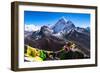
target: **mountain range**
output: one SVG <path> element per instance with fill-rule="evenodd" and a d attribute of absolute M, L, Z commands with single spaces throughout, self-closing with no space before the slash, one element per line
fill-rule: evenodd
<path fill-rule="evenodd" d="M 67 20 L 63 17 L 59 19 L 58 20 L 54 25 L 50 27 L 45 25 L 46 26 L 42 26 L 39 30 L 34 31 L 30 31 L 30 32 L 25 30 L 24 36 L 25 34 L 24 43 L 33 47 L 45 50 L 52 51 L 57 51 L 61 49 L 66 43 L 66 42 L 70 41 L 74 42 L 77 46 L 77 48 L 79 48 L 82 52 L 89 57 L 90 57 L 90 27 L 84 28 L 80 27 L 76 27 L 74 23 L 70 20 Z"/>

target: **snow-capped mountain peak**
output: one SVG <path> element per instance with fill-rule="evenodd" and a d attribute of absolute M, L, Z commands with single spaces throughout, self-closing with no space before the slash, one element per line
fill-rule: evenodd
<path fill-rule="evenodd" d="M 54 33 L 56 33 L 66 30 L 67 32 L 67 30 L 75 27 L 75 26 L 72 21 L 68 20 L 64 17 L 61 17 L 57 22 L 52 28 L 54 31 Z"/>
<path fill-rule="evenodd" d="M 64 16 L 60 18 L 59 21 L 67 22 L 68 21 Z"/>

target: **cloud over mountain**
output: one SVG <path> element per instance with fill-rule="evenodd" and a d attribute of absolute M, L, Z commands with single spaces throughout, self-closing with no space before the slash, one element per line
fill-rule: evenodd
<path fill-rule="evenodd" d="M 33 24 L 25 24 L 24 28 L 26 32 L 27 31 L 35 31 L 40 30 L 41 26 L 37 26 Z"/>

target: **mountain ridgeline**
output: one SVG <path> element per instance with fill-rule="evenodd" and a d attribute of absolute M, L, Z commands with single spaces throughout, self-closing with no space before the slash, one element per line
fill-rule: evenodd
<path fill-rule="evenodd" d="M 71 41 L 76 44 L 78 49 L 82 51 L 83 53 L 89 57 L 90 57 L 90 27 L 84 28 L 80 27 L 76 27 L 72 21 L 71 20 L 67 20 L 63 17 L 61 18 L 52 26 L 51 27 L 47 26 L 43 26 L 39 29 L 41 30 L 34 31 L 30 31 L 32 32 L 26 33 L 29 31 L 25 31 L 24 36 L 25 34 L 24 43 L 25 44 L 30 45 L 32 47 L 42 49 L 42 50 L 53 51 L 55 52 L 60 50 L 66 43 L 66 42 Z"/>

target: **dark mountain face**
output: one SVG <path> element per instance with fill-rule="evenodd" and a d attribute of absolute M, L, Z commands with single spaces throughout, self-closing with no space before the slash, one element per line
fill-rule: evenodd
<path fill-rule="evenodd" d="M 33 39 L 30 35 L 28 38 L 26 38 L 24 43 L 31 46 L 32 47 L 41 49 L 49 51 L 57 51 L 61 49 L 62 49 L 62 48 L 65 44 L 64 40 L 61 40 L 57 38 L 52 36 L 53 37 L 48 36 L 50 37 L 46 36 L 41 38 L 37 40 Z"/>
<path fill-rule="evenodd" d="M 90 32 L 90 27 L 86 27 L 86 31 L 89 32 Z"/>
<path fill-rule="evenodd" d="M 71 32 L 65 35 L 66 39 L 67 39 L 74 42 L 76 45 L 77 43 L 77 47 L 83 51 L 89 56 L 90 56 L 90 35 L 84 34 L 86 33 L 78 32 L 77 30 L 73 29 L 74 30 L 70 31 Z"/>
<path fill-rule="evenodd" d="M 66 20 L 64 17 L 58 20 L 58 22 L 51 28 L 55 31 L 53 32 L 56 33 L 63 31 L 67 31 L 73 28 L 75 28 L 75 26 L 70 20 Z"/>
<path fill-rule="evenodd" d="M 46 36 L 50 36 L 52 33 L 54 31 L 47 26 L 42 26 L 40 30 L 39 35 Z"/>
<path fill-rule="evenodd" d="M 33 40 L 37 40 L 43 37 L 47 36 L 51 36 L 51 35 L 53 31 L 52 29 L 51 29 L 47 26 L 42 26 L 40 30 L 36 31 L 33 32 L 31 36 Z"/>
<path fill-rule="evenodd" d="M 88 28 L 84 28 L 76 27 L 75 29 L 79 32 L 89 35 L 91 34 L 89 34 L 90 32 L 89 26 Z"/>

